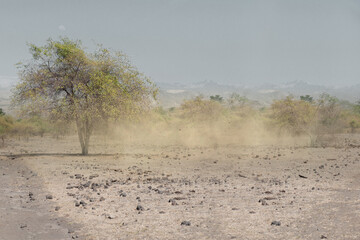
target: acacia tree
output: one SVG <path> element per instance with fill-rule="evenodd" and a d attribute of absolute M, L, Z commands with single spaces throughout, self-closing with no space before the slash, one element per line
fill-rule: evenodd
<path fill-rule="evenodd" d="M 13 106 L 20 106 L 21 112 L 25 114 L 39 112 L 52 120 L 58 120 L 75 121 L 83 156 L 88 154 L 90 136 L 96 124 L 104 120 L 123 118 L 130 118 L 150 106 L 152 100 L 156 98 L 157 90 L 154 84 L 131 64 L 126 56 L 119 52 L 112 52 L 100 46 L 94 53 L 86 53 L 80 41 L 74 41 L 67 38 L 62 38 L 56 41 L 49 39 L 44 46 L 29 45 L 32 58 L 29 62 L 19 64 L 20 83 L 16 86 L 13 92 Z"/>

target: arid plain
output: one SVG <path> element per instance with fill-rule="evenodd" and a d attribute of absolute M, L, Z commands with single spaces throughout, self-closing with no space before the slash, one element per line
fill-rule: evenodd
<path fill-rule="evenodd" d="M 0 240 L 15 239 L 360 239 L 360 135 L 336 135 L 336 144 L 327 147 L 311 148 L 293 144 L 268 145 L 235 145 L 197 146 L 142 144 L 126 144 L 119 142 L 108 142 L 99 137 L 93 142 L 90 156 L 77 155 L 79 148 L 76 136 L 59 139 L 34 137 L 27 141 L 10 140 L 0 151 L 0 175 L 1 181 Z"/>

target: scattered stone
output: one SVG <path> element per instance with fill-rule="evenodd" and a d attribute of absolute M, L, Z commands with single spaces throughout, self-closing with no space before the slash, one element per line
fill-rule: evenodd
<path fill-rule="evenodd" d="M 144 211 L 145 210 L 142 206 L 138 204 L 136 208 L 137 211 Z"/>
<path fill-rule="evenodd" d="M 183 226 L 190 226 L 191 224 L 191 222 L 189 221 L 182 221 L 181 224 Z"/>
<path fill-rule="evenodd" d="M 22 229 L 27 227 L 27 224 L 21 224 L 20 227 Z"/>
<path fill-rule="evenodd" d="M 261 199 L 257 202 L 260 202 L 263 206 L 268 205 L 268 204 L 265 199 Z"/>
<path fill-rule="evenodd" d="M 281 222 L 279 221 L 272 221 L 271 224 L 273 226 L 280 226 L 281 224 Z"/>
<path fill-rule="evenodd" d="M 80 174 L 76 174 L 74 175 L 76 179 L 81 179 L 82 177 L 82 175 Z"/>
<path fill-rule="evenodd" d="M 61 207 L 60 206 L 56 206 L 55 209 L 55 211 L 59 211 Z"/>
<path fill-rule="evenodd" d="M 92 174 L 94 175 L 90 175 L 89 177 L 90 181 L 91 179 L 99 177 L 99 175 L 97 174 Z"/>
<path fill-rule="evenodd" d="M 29 197 L 31 201 L 34 201 L 35 200 L 34 196 L 32 192 L 29 192 Z"/>
<path fill-rule="evenodd" d="M 302 178 L 307 179 L 309 177 L 304 176 L 299 174 L 299 177 Z"/>
<path fill-rule="evenodd" d="M 323 235 L 321 235 L 320 239 L 327 239 L 327 237 Z"/>
<path fill-rule="evenodd" d="M 84 188 L 86 188 L 90 187 L 91 183 L 91 181 L 89 181 L 82 185 Z"/>
<path fill-rule="evenodd" d="M 46 199 L 53 199 L 53 196 L 49 194 L 47 196 L 46 194 Z"/>
<path fill-rule="evenodd" d="M 128 195 L 124 192 L 122 191 L 124 190 L 120 190 L 119 192 L 119 196 L 121 197 L 125 197 Z"/>
<path fill-rule="evenodd" d="M 169 199 L 168 203 L 169 202 L 172 204 L 170 205 L 176 206 L 174 205 L 178 205 L 175 199 Z"/>
<path fill-rule="evenodd" d="M 108 219 L 115 219 L 116 217 L 112 215 L 108 214 L 107 214 L 104 216 Z"/>

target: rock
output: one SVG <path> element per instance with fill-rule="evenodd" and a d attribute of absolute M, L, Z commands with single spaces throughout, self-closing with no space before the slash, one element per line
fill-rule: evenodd
<path fill-rule="evenodd" d="M 46 199 L 53 199 L 53 196 L 49 194 L 50 195 L 46 195 Z"/>
<path fill-rule="evenodd" d="M 169 202 L 172 204 L 170 205 L 176 206 L 174 205 L 178 205 L 175 199 L 169 199 L 168 203 Z"/>
<path fill-rule="evenodd" d="M 93 174 L 89 176 L 90 181 L 91 179 L 99 177 L 99 175 L 97 174 Z"/>
<path fill-rule="evenodd" d="M 260 202 L 263 206 L 268 205 L 265 199 L 261 199 L 257 202 Z"/>
<path fill-rule="evenodd" d="M 88 204 L 83 200 L 82 200 L 78 203 L 84 207 Z"/>
<path fill-rule="evenodd" d="M 84 188 L 86 188 L 90 187 L 91 183 L 91 181 L 89 181 L 82 185 Z"/>
<path fill-rule="evenodd" d="M 144 211 L 145 210 L 139 203 L 136 208 L 137 211 Z"/>
<path fill-rule="evenodd" d="M 271 224 L 273 226 L 280 226 L 281 224 L 281 222 L 279 221 L 272 221 Z"/>
<path fill-rule="evenodd" d="M 29 192 L 29 197 L 31 201 L 34 201 L 35 199 L 32 192 Z"/>
<path fill-rule="evenodd" d="M 320 239 L 327 239 L 327 237 L 323 235 L 321 235 Z"/>
<path fill-rule="evenodd" d="M 124 192 L 122 191 L 124 190 L 120 190 L 119 195 L 121 197 L 125 197 L 128 195 Z"/>
<path fill-rule="evenodd" d="M 183 226 L 190 226 L 191 224 L 191 222 L 189 221 L 182 221 L 181 224 Z"/>
<path fill-rule="evenodd" d="M 22 224 L 21 223 L 20 228 L 26 228 L 27 226 L 27 224 Z"/>
<path fill-rule="evenodd" d="M 116 217 L 112 215 L 108 214 L 106 216 L 107 219 L 115 219 Z"/>
<path fill-rule="evenodd" d="M 74 175 L 76 179 L 81 179 L 82 177 L 82 175 L 80 174 L 76 174 Z"/>
<path fill-rule="evenodd" d="M 55 211 L 59 211 L 61 207 L 60 206 L 56 206 L 55 209 Z"/>

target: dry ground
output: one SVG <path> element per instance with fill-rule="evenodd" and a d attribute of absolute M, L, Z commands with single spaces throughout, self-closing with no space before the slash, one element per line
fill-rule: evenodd
<path fill-rule="evenodd" d="M 360 136 L 349 135 L 350 140 L 344 140 L 344 136 L 339 137 L 341 147 L 311 148 L 288 146 L 221 146 L 214 148 L 205 147 L 159 146 L 144 145 L 130 146 L 98 140 L 90 150 L 93 154 L 87 157 L 76 155 L 80 147 L 74 136 L 59 140 L 49 138 L 33 138 L 28 141 L 10 141 L 0 151 L 0 203 L 0 239 L 99 239 L 360 239 Z"/>

